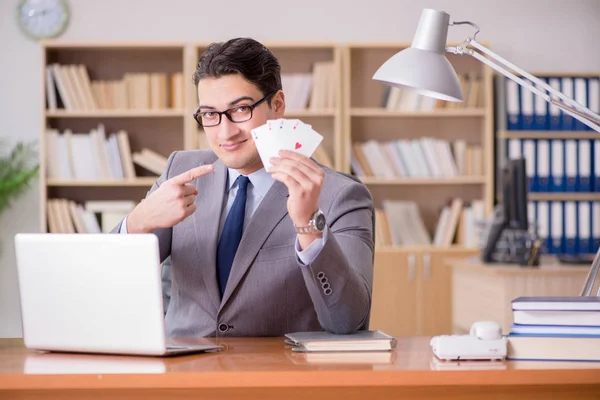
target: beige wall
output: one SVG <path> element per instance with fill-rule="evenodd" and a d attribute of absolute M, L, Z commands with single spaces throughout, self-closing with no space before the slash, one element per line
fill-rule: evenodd
<path fill-rule="evenodd" d="M 301 1 L 269 0 L 231 0 L 226 2 L 191 0 L 70 0 L 72 14 L 70 26 L 63 36 L 64 40 L 112 41 L 127 40 L 169 40 L 186 41 L 222 40 L 237 36 L 250 36 L 260 40 L 304 40 L 345 42 L 364 41 L 410 41 L 422 9 L 427 7 L 449 12 L 455 20 L 470 20 L 482 27 L 478 40 L 489 42 L 495 51 L 525 69 L 542 71 L 561 70 L 600 71 L 600 0 L 509 0 L 499 1 L 477 0 L 432 0 L 428 1 L 382 0 L 356 1 L 352 7 L 350 0 L 305 0 Z M 42 122 L 40 110 L 43 100 L 41 89 L 40 54 L 38 47 L 19 32 L 14 16 L 18 0 L 0 0 L 0 134 L 0 138 L 31 140 L 39 136 Z M 35 187 L 6 214 L 0 219 L 0 237 L 4 247 L 0 260 L 0 337 L 21 337 L 20 314 L 12 236 L 18 232 L 36 232 L 39 228 L 38 191 Z M 472 32 L 470 27 L 461 26 L 450 29 L 449 40 L 461 40 Z"/>

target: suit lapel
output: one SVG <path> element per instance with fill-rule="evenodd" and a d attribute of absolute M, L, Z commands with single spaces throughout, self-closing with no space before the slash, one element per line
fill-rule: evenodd
<path fill-rule="evenodd" d="M 287 213 L 287 203 L 288 191 L 286 186 L 279 181 L 275 181 L 255 212 L 250 220 L 248 225 L 245 229 L 233 262 L 232 267 L 223 298 L 221 302 L 221 308 L 225 305 L 228 300 L 247 271 L 258 252 L 272 231 L 275 227 Z"/>
<path fill-rule="evenodd" d="M 214 164 L 214 172 L 203 177 L 195 182 L 199 193 L 197 200 L 197 209 L 193 215 L 194 221 L 196 255 L 196 259 L 191 262 L 197 262 L 206 288 L 214 306 L 218 310 L 220 302 L 220 296 L 216 276 L 216 252 L 220 219 L 224 198 L 227 180 L 227 167 L 218 159 Z"/>

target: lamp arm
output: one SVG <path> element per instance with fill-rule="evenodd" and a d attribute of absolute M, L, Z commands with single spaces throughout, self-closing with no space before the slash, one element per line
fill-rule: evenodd
<path fill-rule="evenodd" d="M 494 53 L 473 39 L 467 39 L 463 46 L 447 47 L 446 51 L 454 54 L 469 55 L 475 58 L 491 68 L 498 72 L 539 96 L 551 104 L 553 104 L 560 108 L 566 113 L 570 115 L 596 131 L 600 133 L 600 116 L 590 110 L 579 103 L 553 88 L 545 82 L 525 71 Z M 581 292 L 579 296 L 590 296 L 600 269 L 600 248 L 595 256 Z M 539 90 L 537 87 L 521 78 L 520 75 L 545 89 L 549 93 Z M 468 46 L 471 46 L 480 51 L 481 53 L 474 51 Z M 496 63 L 499 62 L 507 66 L 510 70 Z M 597 294 L 600 297 L 600 287 Z M 482 53 L 490 57 L 488 58 L 481 54 Z M 516 71 L 518 75 L 511 71 Z"/>
<path fill-rule="evenodd" d="M 466 55 L 470 55 L 491 68 L 517 83 L 528 90 L 541 97 L 551 104 L 555 105 L 565 112 L 596 131 L 600 133 L 600 115 L 596 114 L 584 106 L 569 97 L 558 91 L 543 81 L 496 54 L 473 39 L 468 38 L 462 46 L 451 47 L 447 47 L 445 51 L 455 54 Z M 522 76 L 546 90 L 548 93 L 538 89 L 536 86 L 524 80 Z M 470 46 L 482 52 L 474 51 Z M 498 63 L 505 65 L 508 69 L 503 66 Z M 490 57 L 485 57 L 482 53 Z"/>

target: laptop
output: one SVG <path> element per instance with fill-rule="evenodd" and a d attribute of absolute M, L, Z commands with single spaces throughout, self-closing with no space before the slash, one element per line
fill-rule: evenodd
<path fill-rule="evenodd" d="M 220 346 L 207 339 L 194 340 L 193 346 L 186 343 L 170 344 L 165 333 L 158 238 L 153 234 L 68 234 L 20 233 L 15 236 L 16 256 L 24 341 L 26 348 L 45 351 L 160 356 L 219 350 Z"/>

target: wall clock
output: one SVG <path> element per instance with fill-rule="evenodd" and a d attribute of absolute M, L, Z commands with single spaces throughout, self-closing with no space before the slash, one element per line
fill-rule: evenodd
<path fill-rule="evenodd" d="M 67 26 L 69 21 L 69 8 L 66 0 L 21 0 L 17 8 L 17 20 L 22 31 L 29 37 L 36 40 L 56 37 L 63 33 Z"/>

